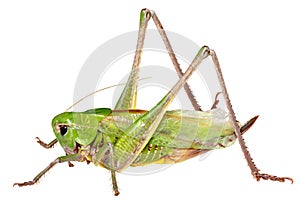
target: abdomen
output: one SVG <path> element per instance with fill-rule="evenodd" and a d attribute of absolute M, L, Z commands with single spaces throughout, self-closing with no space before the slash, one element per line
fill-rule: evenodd
<path fill-rule="evenodd" d="M 144 165 L 151 163 L 176 163 L 193 157 L 201 154 L 209 150 L 227 147 L 233 144 L 236 138 L 234 134 L 234 129 L 225 112 L 219 108 L 205 112 L 197 111 L 179 110 L 167 111 L 165 115 L 150 141 L 136 159 L 132 166 Z M 108 135 L 113 135 L 112 141 L 117 141 L 118 138 L 128 126 L 134 123 L 134 121 L 147 112 L 143 110 L 116 110 L 99 124 L 99 128 Z"/>

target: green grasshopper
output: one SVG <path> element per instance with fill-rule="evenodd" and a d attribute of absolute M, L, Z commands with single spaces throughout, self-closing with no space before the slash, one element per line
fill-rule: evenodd
<path fill-rule="evenodd" d="M 53 161 L 31 181 L 13 184 L 21 187 L 37 183 L 40 178 L 55 165 L 59 163 L 68 162 L 70 167 L 74 166 L 71 161 L 93 163 L 110 170 L 111 174 L 114 194 L 119 195 L 118 185 L 116 179 L 116 172 L 120 172 L 131 166 L 143 166 L 149 164 L 171 164 L 181 162 L 212 150 L 231 146 L 237 138 L 253 176 L 258 181 L 262 179 L 283 182 L 289 179 L 293 184 L 293 178 L 283 177 L 261 173 L 252 160 L 246 146 L 242 136 L 254 123 L 259 116 L 254 117 L 243 125 L 237 121 L 229 98 L 216 53 L 207 46 L 202 46 L 184 74 L 181 69 L 165 32 L 155 12 L 143 8 L 140 13 L 139 31 L 136 51 L 131 72 L 123 91 L 114 109 L 104 108 L 91 109 L 84 112 L 65 112 L 53 118 L 52 125 L 56 138 L 48 144 L 37 138 L 37 143 L 46 148 L 52 148 L 58 141 L 65 151 L 66 155 L 57 158 Z M 178 81 L 166 95 L 149 111 L 136 109 L 138 78 L 139 80 L 139 69 L 144 41 L 148 22 L 152 18 L 160 34 L 179 77 Z M 211 110 L 202 111 L 186 82 L 203 60 L 210 56 L 214 64 L 228 111 L 229 119 L 219 115 L 227 112 L 217 107 L 217 96 Z M 182 110 L 167 111 L 168 106 L 170 105 L 181 88 L 184 88 L 195 110 L 194 111 Z"/>

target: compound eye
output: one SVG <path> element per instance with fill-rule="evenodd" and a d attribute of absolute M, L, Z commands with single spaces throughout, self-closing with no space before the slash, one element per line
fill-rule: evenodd
<path fill-rule="evenodd" d="M 61 125 L 59 128 L 61 136 L 63 136 L 67 133 L 68 129 L 68 126 L 64 125 Z"/>

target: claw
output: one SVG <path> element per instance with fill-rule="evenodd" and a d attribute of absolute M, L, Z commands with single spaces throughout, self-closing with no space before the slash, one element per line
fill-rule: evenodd
<path fill-rule="evenodd" d="M 13 187 L 15 186 L 19 186 L 20 187 L 32 185 L 36 183 L 35 181 L 29 181 L 27 182 L 19 183 L 15 183 L 14 182 Z"/>
<path fill-rule="evenodd" d="M 294 180 L 292 178 L 288 177 L 278 177 L 273 175 L 265 174 L 258 173 L 254 173 L 253 176 L 257 179 L 255 180 L 260 181 L 260 179 L 267 180 L 269 180 L 281 182 L 285 182 L 287 180 L 291 181 L 291 184 L 293 184 Z"/>

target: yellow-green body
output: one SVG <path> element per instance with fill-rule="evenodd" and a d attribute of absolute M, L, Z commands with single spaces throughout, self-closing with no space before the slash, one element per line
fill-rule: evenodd
<path fill-rule="evenodd" d="M 226 118 L 226 113 L 220 109 L 215 109 L 208 111 L 197 111 L 181 110 L 167 111 L 164 115 L 161 121 L 150 140 L 142 150 L 136 157 L 130 166 L 140 166 L 153 163 L 176 163 L 190 158 L 212 149 L 223 148 L 233 144 L 236 138 L 232 124 Z M 57 137 L 62 147 L 66 150 L 67 154 L 72 154 L 80 152 L 86 156 L 86 160 L 91 161 L 97 165 L 101 165 L 109 169 L 112 167 L 108 151 L 110 142 L 113 146 L 120 140 L 122 136 L 129 135 L 124 131 L 148 111 L 142 110 L 111 110 L 107 108 L 99 108 L 82 112 L 69 112 L 63 113 L 55 117 L 52 122 L 55 131 L 58 125 L 68 125 L 68 130 L 66 134 L 61 137 L 60 133 Z M 127 148 L 134 141 L 123 141 L 121 147 L 123 153 L 115 153 L 115 160 L 122 157 L 117 154 L 123 155 L 128 152 Z M 133 139 L 132 135 L 127 137 Z"/>

